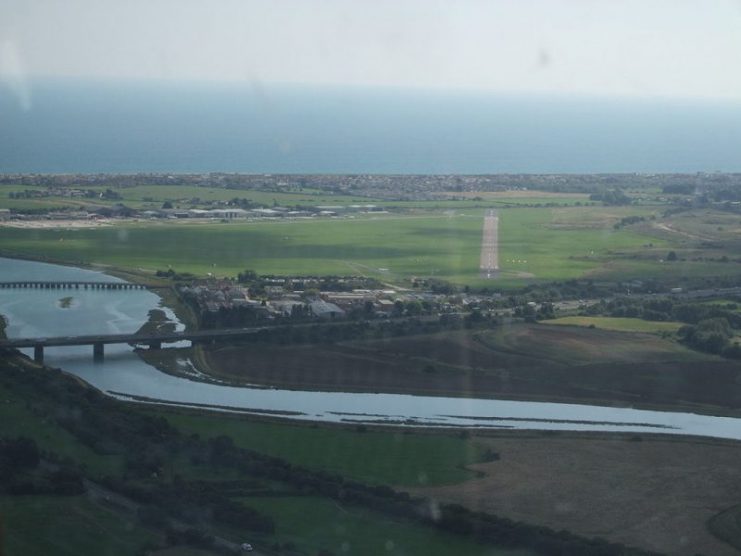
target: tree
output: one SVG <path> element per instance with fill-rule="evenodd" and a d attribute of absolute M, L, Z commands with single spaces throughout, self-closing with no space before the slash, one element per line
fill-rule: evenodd
<path fill-rule="evenodd" d="M 631 198 L 624 194 L 622 190 L 618 188 L 614 189 L 608 190 L 602 192 L 590 194 L 590 200 L 595 201 L 600 201 L 605 205 L 626 205 L 631 203 Z"/>
<path fill-rule="evenodd" d="M 296 319 L 305 317 L 307 313 L 307 306 L 300 304 L 294 304 L 291 308 L 291 318 Z"/>
<path fill-rule="evenodd" d="M 258 276 L 255 271 L 250 269 L 246 269 L 237 275 L 237 281 L 240 283 L 254 282 L 253 281 L 257 280 Z"/>
<path fill-rule="evenodd" d="M 721 353 L 728 346 L 729 340 L 732 336 L 733 332 L 726 318 L 718 317 L 701 320 L 696 326 L 684 326 L 678 331 L 682 341 L 699 350 L 714 353 Z"/>
<path fill-rule="evenodd" d="M 81 474 L 71 469 L 62 468 L 50 474 L 49 481 L 53 492 L 58 495 L 69 496 L 83 494 L 85 490 Z"/>
<path fill-rule="evenodd" d="M 165 201 L 162 206 L 162 209 L 172 209 L 173 207 L 173 206 L 172 202 L 168 201 Z"/>
<path fill-rule="evenodd" d="M 407 302 L 405 307 L 407 315 L 414 316 L 420 315 L 423 312 L 422 305 L 419 301 L 415 300 Z"/>
<path fill-rule="evenodd" d="M 33 469 L 37 467 L 40 460 L 40 456 L 38 448 L 34 440 L 26 437 L 18 437 L 14 439 L 0 439 L 0 475 L 7 474 L 8 476 L 12 475 L 18 471 L 26 469 Z"/>
<path fill-rule="evenodd" d="M 555 308 L 553 304 L 554 303 L 546 302 L 541 304 L 541 305 L 537 312 L 537 319 L 552 319 L 556 317 L 555 312 Z"/>
<path fill-rule="evenodd" d="M 666 260 L 669 261 L 675 261 L 678 259 L 677 255 L 675 251 L 670 251 L 667 256 Z"/>

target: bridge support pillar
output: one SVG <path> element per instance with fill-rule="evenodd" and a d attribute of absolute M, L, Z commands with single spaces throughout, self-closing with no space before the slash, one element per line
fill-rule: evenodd
<path fill-rule="evenodd" d="M 35 345 L 34 348 L 34 360 L 39 363 L 43 363 L 44 359 L 44 349 L 42 345 Z"/>
<path fill-rule="evenodd" d="M 95 362 L 102 362 L 104 359 L 104 343 L 98 342 L 93 344 L 93 358 Z"/>

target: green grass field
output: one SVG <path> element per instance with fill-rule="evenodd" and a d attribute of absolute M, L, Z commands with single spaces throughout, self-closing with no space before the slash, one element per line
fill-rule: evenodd
<path fill-rule="evenodd" d="M 318 554 L 321 549 L 328 550 L 333 554 L 346 554 L 354 556 L 402 555 L 437 556 L 461 555 L 474 556 L 524 556 L 532 553 L 522 550 L 507 550 L 479 544 L 474 541 L 416 525 L 410 522 L 391 519 L 380 514 L 352 506 L 343 506 L 331 500 L 313 497 L 288 497 L 284 498 L 254 498 L 242 501 L 247 505 L 273 517 L 277 524 L 276 536 L 283 542 L 292 542 L 307 554 Z"/>
<path fill-rule="evenodd" d="M 91 502 L 83 496 L 67 497 L 23 496 L 10 497 L 0 496 L 0 515 L 4 546 L 0 545 L 0 552 L 5 556 L 100 556 L 130 556 L 137 553 L 146 543 L 155 539 L 154 535 L 136 523 Z"/>
<path fill-rule="evenodd" d="M 48 257 L 56 260 L 105 264 L 123 268 L 153 270 L 171 267 L 179 271 L 232 276 L 248 267 L 260 273 L 368 275 L 392 282 L 415 276 L 432 276 L 458 283 L 499 287 L 518 285 L 529 280 L 559 280 L 603 273 L 642 276 L 667 272 L 657 261 L 672 244 L 625 229 L 615 231 L 612 226 L 620 217 L 649 209 L 630 207 L 569 207 L 565 208 L 511 209 L 500 212 L 500 264 L 503 275 L 496 281 L 480 279 L 478 271 L 483 210 L 475 209 L 462 211 L 354 218 L 218 224 L 168 223 L 163 222 L 130 224 L 92 229 L 28 229 L 6 228 L 0 237 L 0 249 L 4 252 Z M 708 264 L 698 265 L 698 270 L 708 271 Z"/>
<path fill-rule="evenodd" d="M 518 326 L 504 327 L 488 332 L 484 332 L 479 335 L 480 340 L 493 349 L 515 354 L 536 357 L 556 363 L 572 365 L 642 363 L 654 361 L 693 361 L 712 360 L 714 356 L 709 356 L 689 349 L 682 345 L 655 335 L 638 332 L 630 332 L 620 333 L 610 329 L 557 326 L 546 324 L 539 324 L 532 326 Z"/>
<path fill-rule="evenodd" d="M 632 332 L 669 332 L 674 333 L 684 324 L 679 322 L 663 322 L 647 321 L 642 319 L 632 318 L 598 317 L 576 316 L 570 316 L 560 318 L 542 321 L 543 324 L 564 325 L 571 325 L 587 327 L 593 326 L 597 328 L 608 330 Z"/>
<path fill-rule="evenodd" d="M 92 473 L 100 476 L 118 472 L 122 467 L 122 457 L 118 455 L 103 455 L 96 453 L 81 443 L 69 433 L 44 415 L 45 408 L 40 407 L 34 412 L 33 405 L 28 403 L 28 398 L 26 394 L 7 388 L 0 384 L 0 435 L 9 437 L 22 436 L 33 438 L 41 449 L 50 451 L 83 464 Z"/>
<path fill-rule="evenodd" d="M 329 427 L 313 427 L 304 425 L 261 423 L 234 416 L 218 414 L 193 414 L 159 411 L 174 426 L 187 433 L 196 433 L 206 438 L 224 434 L 231 437 L 238 446 L 281 458 L 294 464 L 339 474 L 345 477 L 372 484 L 388 484 L 410 486 L 424 484 L 433 485 L 455 483 L 474 477 L 474 473 L 465 469 L 465 465 L 483 461 L 484 450 L 475 439 L 466 439 L 448 434 L 431 434 L 376 431 L 358 432 L 352 429 Z"/>

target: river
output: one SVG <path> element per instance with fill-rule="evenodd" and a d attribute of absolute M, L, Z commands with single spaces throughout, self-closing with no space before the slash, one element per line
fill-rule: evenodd
<path fill-rule="evenodd" d="M 45 363 L 76 375 L 102 391 L 117 398 L 142 402 L 157 400 L 162 403 L 313 421 L 483 428 L 591 431 L 684 434 L 741 440 L 741 419 L 676 412 L 655 411 L 574 404 L 382 394 L 302 391 L 229 386 L 196 381 L 163 373 L 146 363 L 127 345 L 108 345 L 104 362 L 94 363 L 90 346 L 45 348 Z M 150 309 L 160 308 L 182 330 L 182 325 L 170 309 L 162 307 L 159 296 L 145 290 L 68 290 L 0 289 L 0 312 L 8 321 L 7 334 L 9 338 L 62 336 L 72 334 L 133 333 L 147 320 Z M 37 262 L 0 258 L 0 282 L 20 280 L 121 281 L 102 272 Z"/>

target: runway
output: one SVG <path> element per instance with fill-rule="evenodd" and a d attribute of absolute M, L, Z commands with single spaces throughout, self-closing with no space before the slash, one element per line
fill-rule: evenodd
<path fill-rule="evenodd" d="M 496 211 L 491 209 L 486 212 L 484 219 L 482 238 L 480 261 L 480 272 L 482 277 L 487 278 L 495 278 L 499 270 L 498 257 L 498 215 Z"/>

